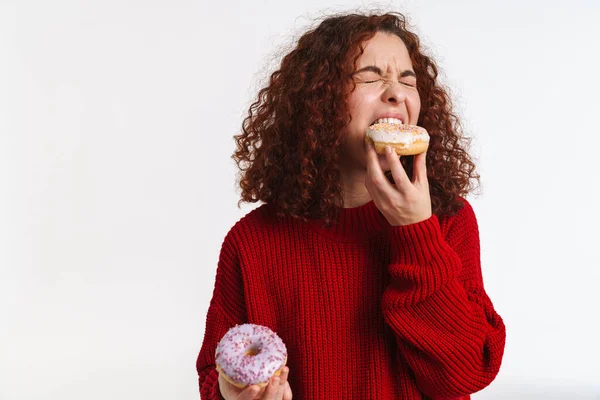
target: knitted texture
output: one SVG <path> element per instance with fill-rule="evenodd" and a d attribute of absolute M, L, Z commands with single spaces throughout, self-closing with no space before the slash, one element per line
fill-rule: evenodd
<path fill-rule="evenodd" d="M 488 386 L 495 378 L 501 366 L 505 343 L 505 326 L 485 291 L 482 279 L 478 225 L 471 205 L 464 199 L 464 207 L 454 216 L 439 218 L 435 215 L 424 221 L 406 226 L 391 226 L 372 201 L 360 207 L 341 209 L 337 224 L 325 228 L 320 221 L 303 222 L 292 218 L 276 218 L 272 206 L 265 204 L 252 211 L 236 223 L 225 237 L 218 262 L 213 295 L 208 309 L 204 339 L 197 361 L 201 399 L 221 399 L 215 365 L 215 347 L 230 327 L 247 322 L 267 326 L 281 337 L 288 349 L 289 382 L 295 399 L 470 399 L 470 395 Z"/>

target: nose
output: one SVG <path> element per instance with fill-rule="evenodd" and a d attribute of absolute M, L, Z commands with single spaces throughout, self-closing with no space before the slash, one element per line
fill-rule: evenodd
<path fill-rule="evenodd" d="M 397 103 L 401 103 L 405 101 L 407 96 L 404 85 L 398 82 L 388 81 L 386 84 L 385 89 L 382 95 L 384 102 Z"/>

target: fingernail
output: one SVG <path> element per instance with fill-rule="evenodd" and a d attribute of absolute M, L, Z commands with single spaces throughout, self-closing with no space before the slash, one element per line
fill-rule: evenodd
<path fill-rule="evenodd" d="M 386 153 L 390 154 L 392 150 L 390 146 L 386 146 L 385 150 L 386 152 Z"/>

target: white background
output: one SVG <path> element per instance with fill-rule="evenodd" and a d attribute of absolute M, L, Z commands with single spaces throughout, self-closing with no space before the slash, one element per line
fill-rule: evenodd
<path fill-rule="evenodd" d="M 231 157 L 243 117 L 268 74 L 278 65 L 278 51 L 286 51 L 317 17 L 336 11 L 368 10 L 371 4 L 348 1 L 166 1 L 1 1 L 0 15 L 0 399 L 198 399 L 196 359 L 202 340 L 220 246 L 231 225 L 258 204 L 237 207 L 236 169 Z M 596 1 L 425 1 L 375 3 L 381 9 L 407 12 L 413 26 L 440 65 L 473 146 L 483 185 L 481 197 L 469 197 L 479 219 L 485 287 L 507 327 L 507 344 L 501 372 L 491 386 L 472 397 L 476 399 L 526 398 L 569 399 L 600 398 L 599 253 L 598 140 L 600 3 Z"/>

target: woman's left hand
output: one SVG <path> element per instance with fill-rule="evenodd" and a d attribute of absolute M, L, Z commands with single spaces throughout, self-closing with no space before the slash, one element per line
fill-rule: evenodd
<path fill-rule="evenodd" d="M 391 170 L 395 184 L 391 184 L 385 176 L 380 163 L 378 155 L 371 144 L 367 146 L 367 173 L 365 181 L 365 185 L 375 204 L 392 226 L 413 224 L 430 218 L 432 214 L 431 202 L 426 169 L 426 152 L 414 156 L 413 179 L 409 179 L 401 163 L 400 158 L 392 148 L 390 153 L 386 151 L 386 158 Z"/>

